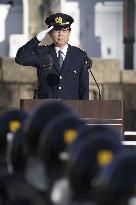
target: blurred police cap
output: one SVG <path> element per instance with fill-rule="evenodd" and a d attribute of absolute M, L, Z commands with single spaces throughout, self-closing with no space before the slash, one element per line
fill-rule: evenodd
<path fill-rule="evenodd" d="M 46 18 L 45 23 L 49 26 L 47 27 L 54 26 L 55 29 L 61 29 L 70 28 L 71 25 L 74 21 L 74 19 L 69 15 L 62 13 L 57 13 L 53 14 L 49 16 Z"/>
<path fill-rule="evenodd" d="M 133 150 L 126 148 L 128 149 L 124 149 L 119 153 L 115 157 L 113 161 L 107 166 L 100 173 L 97 177 L 96 183 L 94 183 L 94 197 L 96 201 L 97 201 L 99 205 L 115 205 L 113 204 L 120 205 L 132 205 L 136 204 L 136 188 L 135 190 L 136 184 L 136 154 L 135 150 Z"/>
<path fill-rule="evenodd" d="M 60 116 L 53 119 L 48 126 L 49 127 L 45 127 L 42 132 L 40 137 L 39 146 L 38 152 L 41 158 L 44 159 L 46 166 L 48 166 L 48 168 L 51 166 L 55 167 L 56 163 L 58 168 L 58 164 L 62 164 L 64 162 L 62 161 L 67 161 L 68 147 L 77 136 L 78 130 L 80 127 L 85 126 L 85 121 L 84 121 L 80 119 L 76 116 L 71 113 L 64 113 L 64 114 Z"/>

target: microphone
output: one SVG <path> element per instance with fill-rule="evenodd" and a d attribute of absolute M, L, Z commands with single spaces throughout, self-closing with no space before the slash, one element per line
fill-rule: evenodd
<path fill-rule="evenodd" d="M 38 97 L 38 93 L 40 84 L 43 78 L 44 72 L 44 71 L 48 71 L 51 70 L 51 69 L 53 65 L 53 61 L 52 57 L 48 54 L 43 57 L 42 68 L 44 65 L 44 68 L 42 72 L 39 80 L 38 81 L 37 87 L 34 89 L 34 92 L 33 99 L 37 99 Z"/>
<path fill-rule="evenodd" d="M 53 61 L 52 57 L 48 54 L 44 56 L 43 59 L 44 68 L 48 70 L 52 70 L 51 69 L 53 65 Z"/>
<path fill-rule="evenodd" d="M 87 55 L 84 57 L 84 62 L 87 66 L 87 67 L 89 70 L 95 82 L 98 89 L 99 96 L 99 100 L 101 100 L 101 92 L 98 84 L 91 70 L 91 69 L 93 62 Z"/>
<path fill-rule="evenodd" d="M 89 67 L 87 68 L 91 68 L 93 63 L 93 61 L 86 55 L 84 58 L 84 63 Z"/>

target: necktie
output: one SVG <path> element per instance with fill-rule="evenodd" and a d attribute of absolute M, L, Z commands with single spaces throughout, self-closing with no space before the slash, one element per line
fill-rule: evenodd
<path fill-rule="evenodd" d="M 63 63 L 63 59 L 62 55 L 63 53 L 60 49 L 58 52 L 58 56 L 60 68 L 61 69 Z"/>

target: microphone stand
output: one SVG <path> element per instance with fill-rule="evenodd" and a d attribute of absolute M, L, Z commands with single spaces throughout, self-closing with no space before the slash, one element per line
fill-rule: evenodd
<path fill-rule="evenodd" d="M 101 100 L 101 92 L 98 84 L 91 70 L 91 66 L 89 65 L 88 64 L 88 68 L 95 82 L 98 89 L 99 96 L 99 100 Z"/>

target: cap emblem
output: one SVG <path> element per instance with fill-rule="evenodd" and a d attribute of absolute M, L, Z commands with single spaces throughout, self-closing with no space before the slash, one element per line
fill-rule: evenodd
<path fill-rule="evenodd" d="M 111 151 L 109 150 L 100 150 L 97 154 L 96 156 L 98 164 L 101 166 L 104 166 L 111 162 L 112 158 L 113 160 L 113 155 Z"/>
<path fill-rule="evenodd" d="M 55 19 L 55 23 L 62 24 L 62 17 L 56 17 Z"/>
<path fill-rule="evenodd" d="M 72 143 L 77 136 L 77 131 L 74 129 L 68 129 L 66 130 L 65 130 L 63 134 L 64 138 L 64 142 L 67 144 L 68 144 Z"/>
<path fill-rule="evenodd" d="M 16 120 L 13 120 L 9 122 L 9 131 L 11 132 L 15 132 L 20 126 L 20 122 Z"/>

